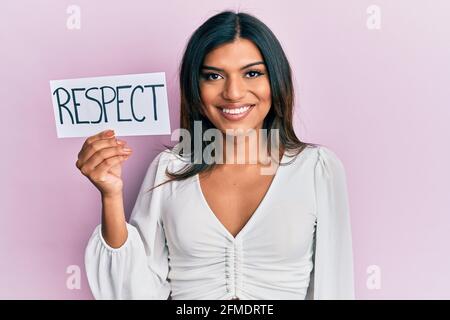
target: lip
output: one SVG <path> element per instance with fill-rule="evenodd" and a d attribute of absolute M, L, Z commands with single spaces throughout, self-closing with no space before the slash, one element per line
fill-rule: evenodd
<path fill-rule="evenodd" d="M 226 119 L 232 121 L 237 121 L 241 120 L 247 116 L 252 110 L 256 105 L 257 104 L 242 104 L 238 105 L 224 105 L 220 107 L 219 106 L 219 111 L 222 116 Z M 225 113 L 221 110 L 224 108 L 229 109 L 235 109 L 240 108 L 243 106 L 250 106 L 250 108 L 246 111 L 244 113 L 236 114 Z"/>

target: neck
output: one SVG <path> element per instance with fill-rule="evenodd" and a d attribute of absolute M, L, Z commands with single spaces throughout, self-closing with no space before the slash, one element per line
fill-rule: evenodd
<path fill-rule="evenodd" d="M 223 138 L 223 144 L 219 147 L 222 152 L 223 165 L 233 164 L 242 165 L 267 165 L 268 163 L 280 161 L 284 152 L 284 148 L 281 147 L 278 140 L 273 141 L 272 137 L 268 137 L 271 141 L 271 150 L 267 150 L 267 140 L 259 134 L 260 130 L 252 130 L 244 134 L 233 135 L 224 133 Z"/>

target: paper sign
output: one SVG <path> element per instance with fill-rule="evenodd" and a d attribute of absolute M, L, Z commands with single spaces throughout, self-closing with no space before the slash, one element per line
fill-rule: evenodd
<path fill-rule="evenodd" d="M 71 137 L 84 137 L 91 136 L 107 129 L 114 129 L 117 136 L 144 135 L 161 135 L 170 134 L 170 124 L 165 73 L 152 73 L 72 79 L 50 81 L 52 99 L 58 138 Z"/>

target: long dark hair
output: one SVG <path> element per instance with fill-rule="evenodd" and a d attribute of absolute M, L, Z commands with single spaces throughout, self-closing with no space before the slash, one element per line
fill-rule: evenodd
<path fill-rule="evenodd" d="M 261 53 L 268 72 L 270 84 L 272 105 L 263 123 L 263 129 L 267 129 L 267 136 L 270 137 L 271 130 L 279 129 L 279 142 L 281 149 L 289 151 L 291 155 L 296 156 L 308 146 L 313 144 L 303 142 L 296 136 L 293 127 L 294 94 L 291 69 L 289 63 L 280 43 L 272 32 L 265 24 L 255 17 L 246 13 L 237 13 L 230 11 L 224 11 L 211 17 L 194 32 L 187 44 L 180 66 L 180 85 L 181 101 L 180 128 L 188 130 L 191 137 L 194 137 L 194 121 L 201 121 L 201 132 L 215 127 L 206 116 L 202 115 L 202 104 L 199 86 L 202 65 L 205 57 L 211 51 L 221 45 L 234 42 L 237 38 L 249 39 L 257 46 Z M 166 175 L 171 179 L 165 182 L 183 180 L 205 171 L 210 171 L 216 164 L 206 164 L 203 160 L 198 164 L 194 159 L 194 152 L 187 156 L 180 153 L 184 150 L 180 150 L 176 153 L 183 158 L 191 158 L 188 164 L 178 172 L 170 172 L 166 168 Z M 214 142 L 206 142 L 202 140 L 202 152 L 208 144 Z M 191 139 L 191 150 L 194 150 L 194 139 Z M 270 139 L 267 146 L 270 149 Z"/>

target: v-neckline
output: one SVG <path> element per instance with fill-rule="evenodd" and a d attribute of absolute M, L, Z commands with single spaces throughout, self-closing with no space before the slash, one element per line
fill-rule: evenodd
<path fill-rule="evenodd" d="M 262 199 L 257 207 L 251 215 L 249 219 L 241 229 L 235 237 L 230 232 L 219 219 L 210 206 L 207 201 L 202 189 L 200 181 L 200 177 L 198 173 L 195 176 L 196 186 L 202 202 L 207 209 L 208 213 L 212 217 L 229 239 L 233 242 L 238 241 L 254 221 L 259 214 L 265 204 L 268 200 L 267 199 L 273 191 L 272 190 L 276 185 L 280 171 L 281 165 L 278 165 L 277 169 L 271 182 Z M 280 163 L 284 163 L 286 152 L 286 150 L 282 156 Z"/>

